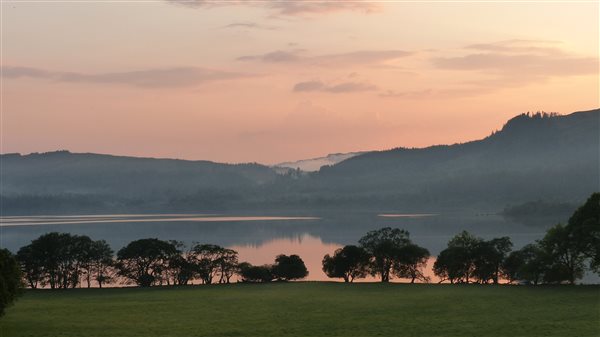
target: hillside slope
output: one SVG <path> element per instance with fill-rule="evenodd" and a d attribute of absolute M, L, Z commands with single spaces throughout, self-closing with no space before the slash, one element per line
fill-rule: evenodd
<path fill-rule="evenodd" d="M 371 152 L 351 158 L 333 166 L 323 168 L 312 177 L 311 188 L 316 190 L 331 191 L 365 196 L 369 195 L 426 202 L 453 204 L 457 202 L 482 203 L 512 203 L 539 199 L 580 200 L 599 188 L 600 110 L 591 110 L 563 116 L 537 114 L 531 115 L 520 115 L 508 121 L 501 130 L 481 140 L 460 144 L 435 146 L 419 149 L 398 148 L 386 151 Z"/>
<path fill-rule="evenodd" d="M 261 210 L 342 208 L 387 209 L 414 211 L 447 208 L 502 210 L 505 206 L 539 200 L 579 204 L 593 192 L 600 190 L 600 109 L 561 116 L 541 114 L 520 115 L 508 121 L 502 129 L 483 139 L 460 144 L 433 146 L 419 149 L 399 148 L 361 154 L 309 174 L 277 174 L 273 168 L 257 164 L 224 164 L 202 161 L 122 157 L 93 154 L 75 154 L 64 151 L 26 155 L 10 154 L 2 155 L 2 203 L 4 214 L 60 213 L 68 212 L 197 211 L 231 209 Z"/>

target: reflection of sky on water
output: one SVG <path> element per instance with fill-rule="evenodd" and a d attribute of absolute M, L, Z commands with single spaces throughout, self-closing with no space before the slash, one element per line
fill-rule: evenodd
<path fill-rule="evenodd" d="M 171 222 L 226 222 L 249 221 L 272 221 L 295 220 L 316 220 L 319 218 L 311 217 L 294 217 L 272 216 L 201 216 L 179 215 L 180 216 L 156 217 L 149 218 L 145 217 L 130 218 L 118 216 L 106 217 L 90 217 L 80 218 L 82 217 L 59 219 L 55 218 L 49 219 L 34 219 L 30 218 L 20 219 L 8 219 L 2 218 L 0 221 L 0 226 L 4 227 L 25 226 L 50 225 L 58 225 L 71 224 L 75 225 L 86 224 L 126 223 Z"/>
<path fill-rule="evenodd" d="M 158 238 L 168 240 L 179 240 L 189 244 L 196 242 L 211 243 L 234 248 L 240 253 L 240 260 L 257 264 L 272 263 L 277 254 L 297 254 L 303 258 L 310 271 L 309 280 L 327 279 L 321 270 L 321 261 L 324 255 L 346 244 L 355 244 L 367 231 L 388 226 L 409 230 L 411 239 L 416 243 L 427 248 L 434 255 L 444 248 L 451 237 L 464 229 L 486 239 L 509 235 L 517 249 L 542 237 L 546 228 L 525 226 L 494 215 L 477 215 L 445 213 L 432 215 L 387 213 L 395 216 L 381 216 L 377 213 L 348 211 L 313 214 L 254 215 L 246 217 L 239 214 L 194 214 L 116 215 L 53 217 L 4 217 L 1 222 L 17 225 L 0 227 L 0 245 L 14 252 L 42 234 L 54 231 L 91 236 L 92 240 L 105 239 L 116 251 L 131 241 L 142 238 Z"/>
<path fill-rule="evenodd" d="M 439 214 L 433 216 L 424 216 L 420 214 L 400 215 L 382 217 L 375 213 L 349 211 L 312 214 L 257 215 L 245 216 L 238 214 L 182 214 L 73 216 L 65 217 L 11 217 L 2 218 L 1 237 L 2 246 L 14 251 L 42 234 L 54 231 L 88 235 L 94 239 L 105 239 L 116 250 L 131 241 L 142 238 L 154 237 L 167 240 L 179 240 L 189 244 L 193 242 L 212 243 L 227 246 L 252 246 L 259 250 L 264 243 L 279 239 L 286 239 L 290 246 L 294 245 L 293 240 L 299 240 L 307 235 L 320 239 L 325 244 L 355 244 L 367 231 L 387 226 L 402 228 L 408 230 L 414 242 L 428 248 L 434 255 L 444 248 L 449 238 L 464 229 L 485 238 L 510 236 L 517 248 L 541 237 L 546 229 L 539 227 L 530 227 L 507 220 L 499 216 L 493 215 Z"/>

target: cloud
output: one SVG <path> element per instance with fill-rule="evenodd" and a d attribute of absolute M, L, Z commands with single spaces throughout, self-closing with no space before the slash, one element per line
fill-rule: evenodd
<path fill-rule="evenodd" d="M 52 80 L 59 82 L 84 83 L 113 84 L 122 84 L 145 88 L 166 88 L 189 87 L 198 85 L 206 82 L 235 79 L 255 76 L 255 75 L 222 71 L 193 67 L 182 67 L 155 69 L 121 72 L 115 72 L 92 74 L 73 72 L 50 71 L 36 68 L 12 66 L 3 66 L 3 77 L 8 78 L 20 78 L 25 77 Z"/>
<path fill-rule="evenodd" d="M 315 80 L 313 81 L 309 81 L 296 83 L 293 88 L 293 92 L 312 92 L 316 91 L 320 92 L 339 93 L 348 93 L 369 91 L 376 90 L 377 87 L 371 84 L 363 82 L 343 82 L 336 84 L 330 85 L 322 82 L 322 81 Z"/>
<path fill-rule="evenodd" d="M 418 99 L 431 96 L 433 94 L 433 90 L 431 89 L 426 89 L 424 90 L 401 92 L 393 90 L 387 90 L 379 94 L 380 97 L 387 98 L 401 98 Z"/>
<path fill-rule="evenodd" d="M 412 55 L 414 53 L 401 50 L 371 50 L 369 51 L 357 51 L 348 53 L 324 55 L 315 57 L 309 60 L 318 64 L 324 65 L 333 64 L 371 64 L 383 62 L 405 57 Z"/>
<path fill-rule="evenodd" d="M 300 61 L 302 58 L 298 54 L 300 53 L 297 51 L 290 51 L 292 52 L 278 50 L 264 54 L 258 55 L 241 56 L 236 59 L 239 61 L 253 61 L 257 60 L 268 63 L 272 63 L 293 62 Z"/>
<path fill-rule="evenodd" d="M 505 87 L 517 87 L 536 82 L 542 82 L 555 77 L 562 77 L 598 74 L 599 68 L 598 58 L 573 55 L 555 46 L 560 43 L 553 41 L 519 40 L 509 40 L 493 43 L 468 45 L 464 49 L 468 52 L 464 55 L 455 57 L 438 57 L 431 60 L 434 66 L 438 69 L 460 71 L 476 72 L 486 76 L 479 80 L 464 81 L 460 84 L 470 86 L 465 90 L 473 92 L 494 90 Z"/>
<path fill-rule="evenodd" d="M 366 50 L 335 54 L 328 54 L 313 56 L 303 56 L 303 50 L 287 51 L 278 50 L 264 54 L 252 55 L 238 57 L 237 60 L 242 61 L 259 61 L 267 63 L 272 63 L 297 62 L 317 66 L 342 66 L 362 64 L 377 64 L 409 56 L 415 53 L 402 50 Z"/>
<path fill-rule="evenodd" d="M 31 78 L 47 78 L 51 76 L 51 74 L 44 70 L 35 68 L 27 67 L 19 67 L 3 66 L 2 69 L 3 77 L 8 78 L 33 77 Z"/>
<path fill-rule="evenodd" d="M 347 11 L 356 11 L 366 13 L 372 13 L 380 10 L 380 5 L 368 0 L 333 0 L 325 1 L 303 0 L 267 1 L 237 0 L 221 1 L 223 0 L 166 0 L 170 3 L 184 6 L 192 8 L 210 8 L 228 6 L 241 6 L 262 7 L 272 12 L 274 16 L 307 16 Z"/>
<path fill-rule="evenodd" d="M 309 1 L 297 0 L 295 1 L 275 1 L 268 4 L 268 7 L 282 15 L 295 16 L 301 15 L 322 14 L 344 11 L 357 11 L 366 13 L 377 12 L 381 7 L 371 1 L 360 1 L 353 0 L 349 1 L 343 0 L 317 1 Z"/>
<path fill-rule="evenodd" d="M 584 75 L 598 73 L 598 59 L 593 57 L 582 57 L 570 55 L 560 49 L 553 47 L 541 47 L 541 43 L 546 44 L 550 42 L 541 42 L 533 40 L 511 40 L 488 44 L 475 44 L 464 47 L 469 50 L 475 49 L 483 52 L 467 54 L 463 56 L 434 58 L 433 62 L 436 67 L 441 69 L 485 71 L 503 75 L 513 75 L 542 77 Z"/>
<path fill-rule="evenodd" d="M 249 29 L 270 30 L 276 30 L 280 28 L 275 26 L 264 25 L 253 22 L 236 22 L 224 26 L 221 28 L 238 28 Z"/>
<path fill-rule="evenodd" d="M 304 82 L 300 82 L 295 84 L 293 88 L 293 91 L 297 92 L 314 91 L 322 90 L 325 86 L 324 82 L 318 81 L 306 81 Z"/>
<path fill-rule="evenodd" d="M 536 53 L 545 55 L 549 54 L 564 55 L 564 52 L 557 47 L 560 43 L 559 41 L 537 40 L 532 40 L 515 39 L 511 40 L 508 40 L 491 43 L 481 43 L 468 45 L 463 48 L 468 49 L 492 52 L 513 53 L 519 52 Z"/>
<path fill-rule="evenodd" d="M 491 71 L 507 75 L 532 76 L 539 77 L 583 75 L 597 73 L 598 69 L 598 60 L 594 58 L 581 57 L 552 57 L 529 54 L 511 55 L 488 53 L 484 54 L 472 54 L 460 57 L 450 58 L 438 58 L 434 62 L 438 68 L 456 70 L 468 70 Z"/>

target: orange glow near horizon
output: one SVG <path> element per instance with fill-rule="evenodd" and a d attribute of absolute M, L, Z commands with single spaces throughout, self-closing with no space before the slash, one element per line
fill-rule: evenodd
<path fill-rule="evenodd" d="M 327 254 L 333 255 L 336 249 L 342 248 L 342 245 L 322 242 L 319 238 L 305 234 L 295 239 L 277 239 L 266 242 L 258 246 L 244 245 L 238 245 L 229 247 L 239 253 L 240 261 L 244 262 L 248 262 L 254 265 L 270 264 L 274 263 L 275 257 L 280 254 L 290 255 L 295 254 L 301 257 L 310 273 L 305 280 L 314 281 L 322 281 L 343 282 L 343 279 L 333 279 L 328 277 L 322 270 L 322 263 L 323 257 Z M 435 261 L 436 257 L 431 257 L 428 261 L 427 266 L 423 268 L 424 274 L 432 280 L 430 282 L 435 283 L 439 282 L 439 278 L 433 274 L 433 265 Z M 363 279 L 358 279 L 354 282 L 379 282 L 378 278 L 370 276 Z M 410 280 L 392 277 L 392 282 L 410 282 Z"/>
<path fill-rule="evenodd" d="M 485 137 L 518 113 L 541 110 L 563 113 L 599 108 L 599 3 L 413 3 L 365 2 L 228 4 L 186 6 L 157 1 L 152 3 L 13 3 L 3 8 L 3 88 L 1 152 L 41 152 L 58 150 L 235 162 L 257 162 L 269 164 L 321 156 L 332 153 L 456 143 Z"/>

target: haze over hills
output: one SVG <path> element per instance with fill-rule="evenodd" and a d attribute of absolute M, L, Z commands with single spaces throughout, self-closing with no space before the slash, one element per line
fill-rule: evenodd
<path fill-rule="evenodd" d="M 274 165 L 274 168 L 285 168 L 298 169 L 302 171 L 309 172 L 313 172 L 318 171 L 321 167 L 334 165 L 340 162 L 353 157 L 366 153 L 368 151 L 363 151 L 361 152 L 340 153 L 330 154 L 326 155 L 328 156 L 300 160 L 291 162 L 287 162 L 281 163 Z"/>
<path fill-rule="evenodd" d="M 2 199 L 4 214 L 84 212 L 147 211 L 160 212 L 169 211 L 314 209 L 356 207 L 378 210 L 385 209 L 413 211 L 446 208 L 501 210 L 506 206 L 537 200 L 579 203 L 599 188 L 600 109 L 560 116 L 544 114 L 520 115 L 508 121 L 502 129 L 483 139 L 461 144 L 433 146 L 419 149 L 398 148 L 390 150 L 363 153 L 321 168 L 317 173 L 301 174 L 291 171 L 281 176 L 274 168 L 258 164 L 224 164 L 202 161 L 122 157 L 93 154 L 75 154 L 64 151 L 28 155 L 2 154 Z"/>

